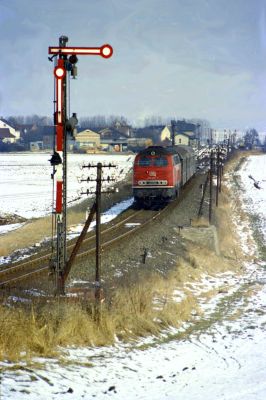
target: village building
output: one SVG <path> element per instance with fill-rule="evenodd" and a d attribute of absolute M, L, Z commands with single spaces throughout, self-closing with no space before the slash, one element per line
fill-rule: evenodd
<path fill-rule="evenodd" d="M 78 133 L 75 137 L 75 145 L 74 145 L 76 149 L 90 150 L 100 148 L 100 144 L 101 142 L 100 138 L 100 134 L 89 129 L 87 129 Z"/>
<path fill-rule="evenodd" d="M 9 129 L 7 128 L 0 128 L 0 141 L 4 143 L 15 143 L 16 139 L 14 135 L 11 134 Z"/>
<path fill-rule="evenodd" d="M 182 145 L 189 146 L 193 147 L 195 144 L 195 137 L 190 135 L 189 133 L 178 133 L 176 134 L 175 135 L 175 144 L 178 145 Z"/>
<path fill-rule="evenodd" d="M 36 141 L 34 142 L 30 142 L 30 151 L 31 151 L 35 152 L 33 151 L 39 152 L 37 151 L 43 150 L 43 142 L 41 141 Z"/>
<path fill-rule="evenodd" d="M 114 124 L 114 129 L 120 133 L 128 137 L 131 137 L 132 135 L 132 127 L 126 124 L 127 123 L 123 123 L 120 121 L 116 121 Z"/>
<path fill-rule="evenodd" d="M 5 119 L 1 118 L 0 121 L 0 141 L 2 141 L 4 143 L 16 143 L 20 138 L 20 131 L 17 130 L 6 121 Z"/>
<path fill-rule="evenodd" d="M 119 152 L 123 151 L 127 149 L 128 135 L 125 133 L 121 132 L 114 127 L 106 127 L 108 128 L 104 128 L 99 131 L 101 144 L 101 148 L 104 150 L 109 151 L 114 151 Z"/>
<path fill-rule="evenodd" d="M 194 147 L 198 147 L 198 138 L 196 134 L 197 125 L 183 121 L 172 121 L 172 125 L 166 125 L 162 130 L 160 136 L 160 140 L 163 145 L 167 145 L 172 144 L 172 139 L 174 134 L 174 145 L 182 145 Z"/>
<path fill-rule="evenodd" d="M 166 125 L 162 130 L 160 136 L 160 141 L 163 142 L 166 140 L 167 140 L 171 141 L 172 135 L 172 130 L 171 125 Z"/>

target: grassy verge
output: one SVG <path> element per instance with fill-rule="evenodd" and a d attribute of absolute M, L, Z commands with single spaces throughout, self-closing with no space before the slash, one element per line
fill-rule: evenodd
<path fill-rule="evenodd" d="M 58 355 L 60 346 L 100 346 L 114 343 L 118 339 L 124 341 L 134 340 L 139 337 L 149 335 L 157 335 L 164 329 L 170 326 L 179 327 L 185 322 L 192 321 L 197 317 L 201 316 L 198 294 L 194 290 L 196 284 L 200 282 L 204 274 L 210 277 L 229 270 L 241 274 L 241 266 L 242 256 L 231 220 L 233 207 L 228 190 L 224 186 L 217 212 L 218 232 L 220 251 L 220 256 L 206 247 L 201 246 L 190 240 L 186 240 L 187 256 L 178 260 L 175 267 L 164 276 L 159 273 L 140 271 L 134 279 L 128 273 L 125 279 L 115 291 L 110 293 L 106 299 L 101 305 L 101 316 L 100 321 L 96 323 L 95 305 L 92 299 L 84 299 L 66 298 L 57 300 L 53 299 L 43 299 L 32 300 L 31 304 L 23 303 L 11 303 L 6 300 L 0 307 L 0 359 L 10 359 L 31 358 L 34 354 L 48 357 Z M 200 298 L 207 300 L 217 294 L 219 290 L 227 290 L 225 281 L 224 287 L 204 289 Z M 215 315 L 213 321 L 220 317 Z"/>
<path fill-rule="evenodd" d="M 176 325 L 180 323 L 184 315 L 189 318 L 188 298 L 178 304 L 172 301 L 170 287 L 174 284 L 171 279 L 166 280 L 155 274 L 148 277 L 144 274 L 139 281 L 130 287 L 126 285 L 115 292 L 106 302 L 101 305 L 101 316 L 99 324 L 95 322 L 95 305 L 93 301 L 67 299 L 53 300 L 48 303 L 39 299 L 34 302 L 29 306 L 21 304 L 7 307 L 3 305 L 0 308 L 0 358 L 17 359 L 23 357 L 29 358 L 33 355 L 54 356 L 58 347 L 71 345 L 78 346 L 98 346 L 112 344 L 116 338 L 123 340 L 132 340 L 140 336 L 158 333 L 161 329 L 169 324 Z"/>
<path fill-rule="evenodd" d="M 7 256 L 18 249 L 26 248 L 40 242 L 44 239 L 52 236 L 52 219 L 51 215 L 46 217 L 29 220 L 24 226 L 17 230 L 8 233 L 1 237 L 0 242 L 0 256 Z M 102 210 L 104 211 L 116 203 L 121 201 L 126 197 L 131 197 L 131 175 L 129 174 L 125 183 L 118 183 L 117 187 L 121 190 L 117 193 L 107 194 L 103 195 L 102 204 Z M 86 214 L 86 210 L 93 204 L 93 199 L 90 198 L 69 208 L 67 216 L 67 223 L 68 227 L 85 222 Z"/>
<path fill-rule="evenodd" d="M 59 346 L 99 346 L 112 344 L 118 339 L 122 341 L 131 341 L 143 336 L 151 335 L 157 335 L 164 329 L 170 326 L 179 327 L 185 322 L 192 321 L 196 315 L 201 315 L 198 298 L 193 289 L 193 285 L 201 280 L 202 274 L 214 275 L 219 272 L 223 272 L 232 267 L 227 260 L 222 260 L 211 251 L 204 249 L 190 243 L 189 258 L 179 261 L 178 265 L 170 272 L 166 278 L 157 273 L 140 272 L 138 278 L 131 279 L 129 275 L 120 287 L 101 304 L 101 316 L 99 324 L 95 318 L 95 304 L 93 299 L 83 298 L 43 299 L 33 300 L 30 304 L 18 303 L 0 306 L 0 359 L 11 359 L 30 358 L 35 355 L 49 357 L 57 355 Z M 205 290 L 203 294 L 205 298 L 213 296 L 215 290 Z"/>

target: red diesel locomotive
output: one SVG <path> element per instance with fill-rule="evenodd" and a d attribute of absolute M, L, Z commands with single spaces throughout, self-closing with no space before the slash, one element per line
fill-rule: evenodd
<path fill-rule="evenodd" d="M 137 204 L 141 206 L 148 206 L 156 202 L 163 202 L 171 200 L 178 196 L 181 187 L 195 174 L 196 168 L 196 160 L 194 152 L 192 148 L 188 146 L 171 146 L 167 147 L 155 146 L 151 146 L 139 152 L 135 158 L 133 170 L 133 195 Z"/>

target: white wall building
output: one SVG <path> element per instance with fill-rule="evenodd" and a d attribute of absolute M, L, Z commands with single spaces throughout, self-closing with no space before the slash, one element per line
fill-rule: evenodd
<path fill-rule="evenodd" d="M 6 119 L 0 119 L 0 129 L 9 129 L 10 133 L 10 134 L 14 136 L 16 142 L 19 138 L 20 140 L 20 131 L 16 130 L 15 128 L 10 125 L 9 125 L 7 121 L 4 120 Z"/>

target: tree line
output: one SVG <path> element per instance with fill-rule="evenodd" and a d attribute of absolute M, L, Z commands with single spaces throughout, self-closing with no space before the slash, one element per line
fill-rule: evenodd
<path fill-rule="evenodd" d="M 202 119 L 186 119 L 171 116 L 167 117 L 163 117 L 158 115 L 150 115 L 145 117 L 141 120 L 137 121 L 131 121 L 126 117 L 122 115 L 111 115 L 107 116 L 103 115 L 95 115 L 91 116 L 85 116 L 78 118 L 79 121 L 78 126 L 83 129 L 88 128 L 93 129 L 97 129 L 105 127 L 111 127 L 117 124 L 126 125 L 132 125 L 137 128 L 138 127 L 143 127 L 160 126 L 171 125 L 171 121 L 179 119 L 191 123 L 198 124 L 203 127 L 210 126 L 209 121 Z M 9 116 L 5 118 L 10 125 L 15 127 L 23 125 L 31 125 L 42 126 L 53 125 L 53 117 L 44 116 L 33 114 L 34 115 L 21 116 L 23 115 L 15 116 Z"/>

